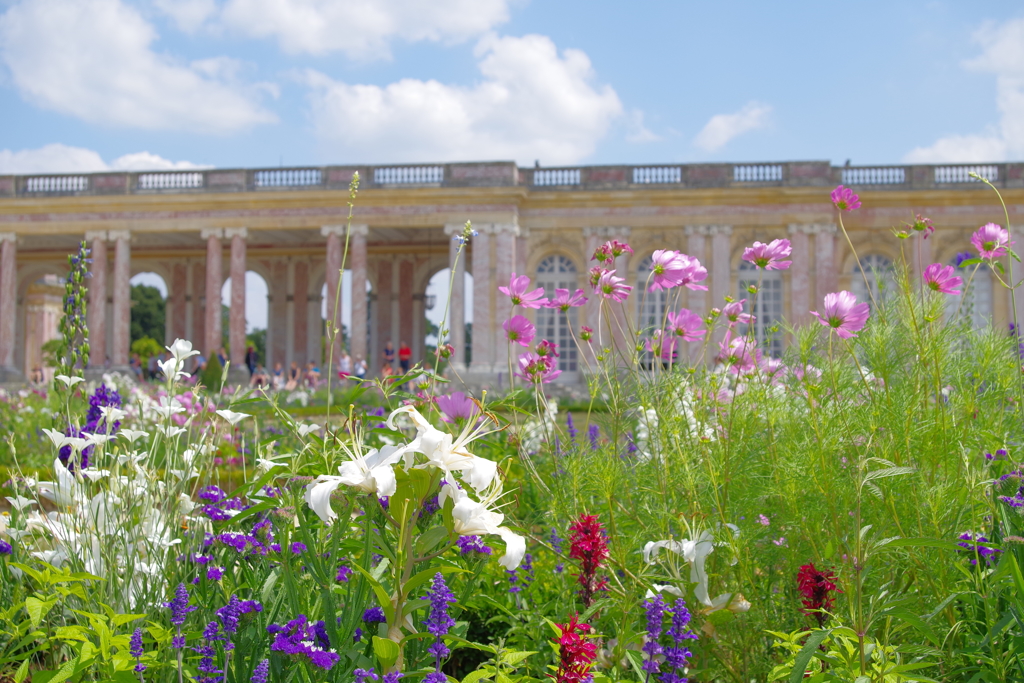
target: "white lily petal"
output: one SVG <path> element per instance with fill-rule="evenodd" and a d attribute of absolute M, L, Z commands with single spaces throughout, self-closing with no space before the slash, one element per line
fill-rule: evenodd
<path fill-rule="evenodd" d="M 249 414 L 233 411 L 225 409 L 215 411 L 217 414 L 227 421 L 233 426 L 237 425 L 237 423 L 246 418 L 252 416 Z"/>
<path fill-rule="evenodd" d="M 343 482 L 341 477 L 326 475 L 320 475 L 316 480 L 307 486 L 304 498 L 308 506 L 326 523 L 332 522 L 337 516 L 331 505 L 331 496 Z"/>

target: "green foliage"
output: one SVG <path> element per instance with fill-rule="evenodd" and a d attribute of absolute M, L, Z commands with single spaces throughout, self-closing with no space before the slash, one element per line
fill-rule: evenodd
<path fill-rule="evenodd" d="M 131 352 L 138 355 L 144 368 L 150 357 L 162 354 L 165 350 L 161 344 L 153 338 L 147 336 L 134 340 L 131 345 Z"/>
<path fill-rule="evenodd" d="M 266 344 L 266 329 L 255 329 L 247 335 L 247 343 L 252 346 L 256 351 L 258 359 L 258 363 L 267 367 L 268 363 Z"/>
<path fill-rule="evenodd" d="M 56 367 L 60 359 L 65 353 L 65 346 L 63 338 L 58 337 L 50 340 L 44 343 L 41 348 L 42 352 L 43 365 L 47 367 Z"/>
<path fill-rule="evenodd" d="M 222 377 L 224 369 L 220 362 L 216 353 L 211 353 L 207 360 L 206 368 L 202 372 L 200 376 L 200 381 L 202 385 L 214 392 L 219 392 L 222 386 Z"/>
<path fill-rule="evenodd" d="M 166 344 L 165 337 L 166 301 L 156 287 L 145 285 L 132 285 L 131 290 L 131 338 L 132 342 L 148 337 L 156 341 L 161 347 Z"/>

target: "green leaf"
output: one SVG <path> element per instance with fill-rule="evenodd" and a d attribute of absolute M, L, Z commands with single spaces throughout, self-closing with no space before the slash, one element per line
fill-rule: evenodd
<path fill-rule="evenodd" d="M 29 615 L 34 629 L 38 628 L 46 614 L 55 606 L 57 600 L 56 596 L 50 596 L 50 598 L 44 601 L 34 597 L 27 597 L 25 603 L 25 608 Z"/>
<path fill-rule="evenodd" d="M 530 656 L 538 653 L 535 651 L 510 651 L 502 654 L 500 658 L 501 662 L 513 667 L 516 666 Z"/>
<path fill-rule="evenodd" d="M 60 669 L 56 671 L 43 671 L 34 673 L 32 679 L 32 683 L 62 683 L 67 680 L 74 674 L 78 659 L 76 658 L 64 663 Z"/>
<path fill-rule="evenodd" d="M 382 669 L 387 670 L 396 663 L 400 653 L 400 649 L 398 644 L 388 639 L 373 636 L 372 641 L 373 650 Z"/>
<path fill-rule="evenodd" d="M 356 563 L 351 566 L 364 576 L 370 584 L 379 601 L 380 605 L 385 613 L 388 623 L 394 623 L 394 609 L 391 603 L 391 599 L 389 594 L 382 584 L 360 565 Z"/>
<path fill-rule="evenodd" d="M 146 614 L 116 614 L 111 619 L 114 626 L 121 626 L 125 624 L 147 616 Z"/>
<path fill-rule="evenodd" d="M 626 650 L 626 656 L 631 666 L 638 677 L 638 680 L 645 681 L 646 675 L 642 667 L 643 662 L 642 657 L 642 653 L 634 650 Z"/>
<path fill-rule="evenodd" d="M 404 590 L 406 594 L 410 594 L 419 586 L 432 578 L 438 573 L 451 573 L 455 572 L 462 573 L 467 573 L 469 570 L 453 565 L 440 565 L 421 571 L 409 579 L 404 586 Z"/>
<path fill-rule="evenodd" d="M 829 540 L 825 548 L 823 556 L 824 559 L 829 560 L 834 556 L 835 551 L 832 540 Z"/>
<path fill-rule="evenodd" d="M 479 681 L 489 678 L 493 675 L 493 673 L 482 669 L 478 669 L 467 674 L 464 678 L 461 683 L 479 683 Z"/>
<path fill-rule="evenodd" d="M 14 683 L 21 683 L 25 680 L 28 675 L 29 667 L 29 663 L 30 659 L 26 658 L 21 664 L 17 670 L 14 677 Z"/>
<path fill-rule="evenodd" d="M 921 537 L 913 537 L 909 538 L 899 538 L 888 540 L 879 544 L 879 546 L 892 547 L 933 547 L 941 549 L 957 551 L 962 549 L 954 542 L 941 539 L 937 539 Z"/>
<path fill-rule="evenodd" d="M 803 647 L 795 657 L 792 671 L 789 679 L 789 683 L 800 683 L 803 679 L 808 665 L 815 652 L 821 644 L 830 634 L 832 630 L 819 630 L 812 633 Z"/>

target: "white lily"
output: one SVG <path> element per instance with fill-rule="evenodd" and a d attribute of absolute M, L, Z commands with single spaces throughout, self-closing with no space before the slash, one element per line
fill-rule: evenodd
<path fill-rule="evenodd" d="M 152 406 L 152 410 L 167 420 L 172 415 L 185 412 L 185 409 L 176 398 L 167 399 L 167 397 L 161 397 L 159 404 Z"/>
<path fill-rule="evenodd" d="M 330 500 L 331 496 L 342 483 L 341 477 L 332 475 L 321 475 L 307 486 L 304 496 L 305 503 L 326 523 L 331 523 L 338 516 L 332 508 Z"/>
<path fill-rule="evenodd" d="M 160 425 L 156 425 L 155 428 L 169 439 L 174 437 L 187 431 L 186 429 L 176 426 Z"/>
<path fill-rule="evenodd" d="M 286 466 L 286 463 L 278 462 L 274 460 L 270 459 L 258 458 L 256 461 L 256 466 L 259 473 L 265 474 L 275 467 L 280 466 Z"/>
<path fill-rule="evenodd" d="M 505 516 L 491 508 L 501 495 L 501 483 L 496 481 L 481 501 L 473 500 L 467 491 L 460 488 L 452 479 L 441 489 L 440 500 L 442 506 L 447 498 L 452 498 L 454 502 L 452 511 L 454 531 L 461 536 L 470 535 L 482 536 L 491 534 L 500 536 L 506 545 L 506 552 L 499 560 L 499 564 L 511 571 L 518 567 L 524 557 L 526 549 L 525 539 L 501 524 Z"/>
<path fill-rule="evenodd" d="M 43 428 L 42 430 L 50 439 L 56 448 L 59 449 L 66 445 L 69 437 L 62 432 L 49 428 Z"/>
<path fill-rule="evenodd" d="M 713 535 L 705 529 L 696 540 L 685 540 L 681 541 L 665 540 L 654 542 L 649 542 L 644 546 L 643 553 L 644 560 L 649 563 L 653 563 L 661 549 L 666 549 L 682 556 L 686 562 L 690 564 L 690 581 L 697 584 L 694 590 L 695 595 L 704 605 L 713 606 L 708 594 L 708 577 L 705 570 L 705 564 L 706 558 L 714 549 Z"/>
<path fill-rule="evenodd" d="M 70 377 L 66 375 L 60 374 L 62 375 L 56 375 L 55 379 L 60 381 L 70 388 L 77 384 L 85 381 L 84 378 L 78 377 Z"/>
<path fill-rule="evenodd" d="M 83 432 L 83 435 L 88 445 L 103 445 L 117 437 L 112 435 L 96 433 L 92 434 Z"/>
<path fill-rule="evenodd" d="M 252 416 L 249 414 L 231 411 L 232 410 L 222 409 L 215 412 L 233 426 L 237 425 L 242 420 Z"/>
<path fill-rule="evenodd" d="M 165 378 L 169 378 L 175 382 L 191 376 L 190 374 L 181 370 L 182 362 L 174 358 L 170 358 L 164 361 L 156 362 Z"/>
<path fill-rule="evenodd" d="M 394 411 L 389 417 L 386 424 L 391 429 L 396 429 L 395 421 L 398 416 L 405 415 L 410 419 L 417 431 L 417 437 L 405 447 L 406 468 L 411 466 L 412 452 L 422 453 L 428 460 L 427 465 L 437 467 L 447 473 L 458 471 L 462 473 L 463 478 L 478 492 L 487 489 L 497 479 L 497 462 L 476 456 L 467 450 L 468 444 L 486 433 L 485 428 L 476 426 L 473 421 L 468 421 L 459 436 L 453 439 L 452 435 L 437 429 L 411 406 L 405 406 Z"/>
<path fill-rule="evenodd" d="M 32 505 L 37 504 L 36 500 L 17 495 L 14 497 L 6 497 L 6 499 L 11 505 L 15 509 L 20 513 Z"/>
<path fill-rule="evenodd" d="M 106 424 L 110 425 L 121 420 L 126 417 L 127 412 L 119 408 L 112 406 L 100 406 L 100 410 Z"/>
<path fill-rule="evenodd" d="M 59 505 L 68 506 L 81 499 L 83 492 L 82 486 L 73 474 L 63 465 L 59 459 L 55 459 L 53 466 L 56 482 L 38 482 L 37 487 L 39 495 Z"/>
<path fill-rule="evenodd" d="M 330 505 L 330 497 L 342 484 L 367 493 L 375 493 L 380 497 L 393 495 L 398 487 L 393 468 L 405 453 L 405 447 L 387 446 L 380 450 L 373 450 L 364 456 L 358 452 L 350 453 L 351 460 L 342 464 L 339 468 L 340 476 L 332 475 L 321 475 L 307 487 L 304 497 L 307 504 L 323 521 L 329 523 L 338 516 Z"/>

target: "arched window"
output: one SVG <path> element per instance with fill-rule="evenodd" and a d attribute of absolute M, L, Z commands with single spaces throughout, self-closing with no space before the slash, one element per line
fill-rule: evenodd
<path fill-rule="evenodd" d="M 635 294 L 637 309 L 637 327 L 641 334 L 645 336 L 660 328 L 664 322 L 668 300 L 668 290 L 648 291 L 649 283 L 653 261 L 651 255 L 642 260 L 638 267 Z"/>
<path fill-rule="evenodd" d="M 960 288 L 961 295 L 947 295 L 945 299 L 946 307 L 946 318 L 948 322 L 954 323 L 964 320 L 970 321 L 971 328 L 976 330 L 984 328 L 991 322 L 992 310 L 992 277 L 987 265 L 981 264 L 975 272 L 975 266 L 960 267 L 958 263 L 964 259 L 957 256 L 949 264 L 957 267 L 956 275 L 963 279 L 963 284 Z"/>
<path fill-rule="evenodd" d="M 739 299 L 746 299 L 745 311 L 755 316 L 754 327 L 755 337 L 760 347 L 773 357 L 779 357 L 782 352 L 783 332 L 770 333 L 769 329 L 776 323 L 781 321 L 783 316 L 783 285 L 780 271 L 772 270 L 759 271 L 753 264 L 744 261 L 739 264 L 737 295 Z M 751 285 L 760 287 L 756 296 L 751 294 L 748 289 Z M 751 309 L 752 304 L 755 308 Z"/>
<path fill-rule="evenodd" d="M 578 369 L 578 352 L 571 333 L 571 327 L 576 327 L 578 318 L 576 308 L 571 308 L 566 315 L 557 309 L 541 308 L 536 311 L 537 340 L 546 339 L 558 344 L 558 369 L 565 373 L 575 373 Z M 571 293 L 577 286 L 577 270 L 572 261 L 565 256 L 557 255 L 544 258 L 537 267 L 536 276 L 537 287 L 542 287 L 548 298 L 554 298 L 556 289 L 568 289 Z"/>
<path fill-rule="evenodd" d="M 850 291 L 856 295 L 858 302 L 872 302 L 872 295 L 875 301 L 882 301 L 888 299 L 895 292 L 895 271 L 891 260 L 878 254 L 869 254 L 860 259 L 864 272 L 863 276 L 860 269 L 855 262 L 851 275 L 851 282 Z M 864 277 L 866 275 L 870 288 L 871 296 L 865 286 Z"/>

